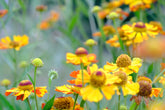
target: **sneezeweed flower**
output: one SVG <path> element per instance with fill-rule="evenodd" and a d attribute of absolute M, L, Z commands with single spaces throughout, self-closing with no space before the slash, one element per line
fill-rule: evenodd
<path fill-rule="evenodd" d="M 75 79 L 76 79 L 78 74 L 80 74 L 80 70 L 76 71 L 74 71 L 70 73 L 70 77 L 75 78 L 72 80 L 66 80 L 71 84 L 75 84 Z"/>
<path fill-rule="evenodd" d="M 52 109 L 53 108 L 52 110 L 57 110 L 55 109 L 60 110 L 72 110 L 73 109 L 74 101 L 72 97 L 57 97 L 59 98 L 55 98 L 54 101 Z"/>
<path fill-rule="evenodd" d="M 39 25 L 39 29 L 44 30 L 46 30 L 50 28 L 50 23 L 47 21 L 42 21 Z"/>
<path fill-rule="evenodd" d="M 96 57 L 96 55 L 94 54 L 88 54 L 88 52 L 85 48 L 81 47 L 80 47 L 76 49 L 75 54 L 71 53 L 67 53 L 66 56 L 67 63 L 70 63 L 74 65 L 78 65 L 83 64 L 85 66 L 86 66 L 92 63 L 96 63 L 97 62 Z"/>
<path fill-rule="evenodd" d="M 136 22 L 138 23 L 134 23 L 131 25 L 126 24 L 122 26 L 122 29 L 128 37 L 129 40 L 132 40 L 133 43 L 140 43 L 144 41 L 144 40 L 148 40 L 149 38 L 150 37 L 155 38 L 156 34 L 157 36 L 159 32 L 157 29 L 158 28 L 150 24 L 141 22 Z"/>
<path fill-rule="evenodd" d="M 56 91 L 61 92 L 65 94 L 80 94 L 80 90 L 82 87 L 82 85 L 65 85 L 61 86 L 57 86 L 55 90 Z"/>
<path fill-rule="evenodd" d="M 118 71 L 113 73 L 116 77 L 117 75 L 121 80 L 121 82 L 117 83 L 114 84 L 116 85 L 119 87 L 119 91 L 121 87 L 124 96 L 129 95 L 136 95 L 139 91 L 139 84 L 137 82 L 133 82 L 132 79 L 132 77 L 130 76 L 128 76 L 128 74 L 122 71 Z M 119 92 L 118 94 L 120 94 Z"/>
<path fill-rule="evenodd" d="M 129 5 L 130 10 L 134 12 L 140 10 L 140 9 L 143 10 L 147 8 L 148 8 L 152 7 L 150 6 L 152 2 L 152 0 L 126 0 L 124 1 L 126 5 Z"/>
<path fill-rule="evenodd" d="M 51 11 L 50 15 L 51 16 L 46 19 L 51 23 L 54 23 L 58 21 L 59 17 L 59 13 L 54 11 Z"/>
<path fill-rule="evenodd" d="M 42 67 L 44 63 L 43 62 L 40 58 L 36 58 L 32 60 L 32 62 L 33 66 L 38 67 Z"/>
<path fill-rule="evenodd" d="M 157 28 L 160 33 L 160 34 L 165 35 L 165 31 L 164 31 L 162 26 L 160 22 L 155 21 L 151 21 L 148 23 L 156 27 L 157 27 Z"/>
<path fill-rule="evenodd" d="M 97 46 L 97 42 L 96 41 L 92 39 L 88 39 L 88 41 L 87 39 L 85 43 L 84 41 L 84 45 L 91 47 L 95 46 L 96 44 Z"/>
<path fill-rule="evenodd" d="M 4 16 L 8 13 L 8 10 L 6 9 L 2 9 L 4 10 L 0 10 L 0 18 L 2 18 Z"/>
<path fill-rule="evenodd" d="M 42 12 L 46 10 L 47 10 L 47 6 L 43 5 L 40 5 L 36 7 L 36 10 L 40 12 Z"/>
<path fill-rule="evenodd" d="M 11 83 L 11 81 L 7 79 L 3 79 L 1 82 L 1 86 L 5 86 L 6 87 L 10 85 Z"/>
<path fill-rule="evenodd" d="M 91 102 L 98 102 L 103 99 L 103 95 L 101 94 L 105 94 L 104 95 L 107 100 L 110 100 L 115 93 L 115 91 L 117 88 L 118 87 L 112 84 L 116 83 L 120 83 L 121 79 L 117 77 L 119 76 L 115 76 L 111 74 L 108 74 L 107 72 L 100 68 L 100 70 L 96 64 L 91 65 L 93 66 L 87 68 L 87 72 L 86 70 L 83 70 L 83 76 L 85 85 L 87 82 L 88 84 L 88 85 L 80 90 L 80 93 L 83 99 L 83 100 L 87 100 Z M 76 84 L 82 84 L 82 72 L 81 70 L 79 75 L 78 73 L 76 80 Z"/>
<path fill-rule="evenodd" d="M 138 96 L 134 96 L 130 99 L 132 100 L 135 99 L 135 102 L 139 105 L 141 102 L 142 98 L 146 99 L 144 100 L 147 106 L 149 102 L 149 100 L 150 100 L 152 96 L 158 97 L 162 97 L 163 95 L 162 88 L 154 88 L 152 87 L 152 83 L 151 79 L 148 78 L 143 76 L 139 76 L 137 81 L 139 84 L 140 85 L 139 92 L 137 95 Z"/>
<path fill-rule="evenodd" d="M 118 71 L 122 71 L 126 73 L 127 74 L 132 74 L 133 72 L 138 73 L 139 69 L 142 65 L 142 60 L 139 58 L 133 58 L 132 62 L 131 59 L 128 55 L 124 54 L 122 54 L 117 58 L 116 63 L 117 64 L 107 62 L 106 66 L 105 64 L 104 66 L 104 70 L 108 71 L 109 72 L 113 72 L 113 73 Z"/>
<path fill-rule="evenodd" d="M 111 35 L 109 34 L 114 34 L 116 32 L 114 27 L 110 25 L 106 25 L 103 27 L 103 31 L 106 36 Z M 95 32 L 94 34 L 93 32 L 93 37 L 101 37 L 102 33 L 101 35 L 101 32 Z"/>
<path fill-rule="evenodd" d="M 111 12 L 111 14 L 110 12 L 108 16 L 107 14 L 107 18 L 110 19 L 114 20 L 115 19 L 119 18 L 119 14 L 116 12 Z"/>
<path fill-rule="evenodd" d="M 20 50 L 20 48 L 28 44 L 30 42 L 28 41 L 29 39 L 27 35 L 20 36 L 20 35 L 15 36 L 17 35 L 15 35 L 14 34 L 13 39 L 12 41 L 11 38 L 8 36 L 4 38 L 1 38 L 0 43 L 0 49 L 14 49 L 18 51 Z"/>
<path fill-rule="evenodd" d="M 10 90 L 6 90 L 5 95 L 7 96 L 11 94 L 12 92 L 13 94 L 13 95 L 17 97 L 16 100 L 20 100 L 24 101 L 33 91 L 34 94 L 34 88 L 32 83 L 28 80 L 22 80 L 19 84 L 17 88 L 11 88 Z M 36 87 L 36 95 L 39 97 L 43 97 L 45 93 L 47 93 L 46 87 Z"/>

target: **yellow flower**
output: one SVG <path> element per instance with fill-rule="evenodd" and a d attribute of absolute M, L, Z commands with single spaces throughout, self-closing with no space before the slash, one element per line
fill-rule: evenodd
<path fill-rule="evenodd" d="M 20 82 L 18 87 L 16 88 L 11 88 L 10 90 L 6 90 L 5 95 L 7 96 L 11 94 L 12 92 L 14 96 L 17 96 L 16 100 L 20 100 L 24 101 L 33 91 L 34 94 L 34 88 L 32 84 L 29 80 L 24 80 Z M 46 87 L 36 87 L 36 95 L 39 97 L 43 97 L 44 94 L 47 93 Z"/>
<path fill-rule="evenodd" d="M 75 52 L 75 54 L 71 53 L 67 53 L 66 56 L 67 63 L 72 63 L 73 65 L 77 65 L 84 64 L 82 65 L 86 66 L 92 63 L 96 63 L 97 62 L 96 57 L 96 55 L 94 54 L 88 54 L 88 52 L 85 48 L 81 47 L 77 48 L 77 50 Z"/>
<path fill-rule="evenodd" d="M 15 36 L 17 35 L 15 35 L 14 34 L 13 39 L 12 41 L 9 36 L 6 37 L 1 39 L 0 44 L 0 49 L 10 49 L 14 48 L 15 50 L 19 51 L 21 47 L 27 45 L 28 43 L 28 41 L 29 39 L 27 35 L 20 36 L 20 35 Z"/>
<path fill-rule="evenodd" d="M 143 10 L 147 8 L 150 8 L 150 6 L 152 2 L 152 0 L 125 0 L 125 2 L 124 0 L 125 4 L 129 5 L 130 10 L 132 11 L 136 11 L 140 9 L 144 9 Z"/>
<path fill-rule="evenodd" d="M 133 72 L 137 73 L 139 70 L 139 69 L 142 65 L 142 60 L 139 58 L 133 58 L 132 62 L 131 59 L 128 55 L 124 54 L 122 54 L 117 58 L 116 63 L 117 64 L 107 62 L 106 66 L 105 64 L 104 66 L 104 70 L 108 71 L 109 72 L 113 72 L 113 73 L 118 71 L 122 71 L 129 75 L 130 74 L 134 73 Z"/>
<path fill-rule="evenodd" d="M 91 102 L 98 102 L 103 99 L 103 93 L 105 97 L 108 100 L 110 100 L 115 93 L 115 91 L 117 88 L 118 87 L 112 84 L 117 83 L 119 83 L 121 81 L 118 77 L 111 74 L 108 74 L 107 72 L 100 68 L 100 70 L 96 64 L 91 65 L 93 66 L 87 68 L 87 72 L 86 70 L 83 70 L 83 75 L 84 83 L 88 83 L 88 85 L 80 90 L 80 93 L 83 99 L 86 100 L 90 101 Z M 75 83 L 78 84 L 82 84 L 82 71 L 81 70 L 79 75 L 78 73 Z"/>
<path fill-rule="evenodd" d="M 144 40 L 148 40 L 150 36 L 151 37 L 155 38 L 156 34 L 157 36 L 159 32 L 157 29 L 158 28 L 150 24 L 141 22 L 136 22 L 138 23 L 134 23 L 131 25 L 127 25 L 127 24 L 122 26 L 122 29 L 128 37 L 129 40 L 132 40 L 133 43 L 140 43 L 144 41 Z"/>

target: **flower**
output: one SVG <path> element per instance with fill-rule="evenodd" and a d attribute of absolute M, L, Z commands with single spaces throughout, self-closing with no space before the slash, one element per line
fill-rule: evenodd
<path fill-rule="evenodd" d="M 163 28 L 160 22 L 155 21 L 151 21 L 148 23 L 156 27 L 157 27 L 157 28 L 160 33 L 160 34 L 165 35 L 165 31 L 163 31 Z"/>
<path fill-rule="evenodd" d="M 10 80 L 6 79 L 3 79 L 1 82 L 1 86 L 9 86 L 11 84 Z"/>
<path fill-rule="evenodd" d="M 106 25 L 103 27 L 103 31 L 106 36 L 111 35 L 109 34 L 114 34 L 116 32 L 114 27 L 110 25 Z M 93 32 L 93 37 L 101 37 L 101 32 L 95 32 L 94 34 Z"/>
<path fill-rule="evenodd" d="M 150 6 L 152 2 L 152 0 L 126 0 L 124 1 L 126 5 L 129 5 L 130 10 L 134 12 L 139 10 L 140 9 L 144 10 L 144 9 L 152 7 Z"/>
<path fill-rule="evenodd" d="M 154 88 L 152 87 L 152 83 L 151 79 L 148 78 L 143 76 L 139 76 L 137 81 L 139 84 L 140 85 L 139 92 L 137 95 L 138 96 L 134 96 L 130 99 L 132 100 L 135 99 L 135 102 L 139 105 L 143 97 L 145 100 L 144 100 L 146 103 L 147 106 L 149 102 L 149 98 L 150 100 L 152 96 L 159 97 L 159 96 L 162 97 L 163 95 L 162 88 Z"/>
<path fill-rule="evenodd" d="M 82 88 L 81 90 L 80 88 L 80 93 L 83 99 L 83 100 L 87 100 L 91 102 L 98 102 L 103 99 L 103 95 L 101 94 L 105 94 L 104 95 L 107 100 L 110 100 L 115 93 L 115 90 L 118 88 L 114 85 L 112 84 L 116 83 L 120 83 L 121 80 L 118 77 L 111 74 L 108 74 L 107 72 L 100 68 L 100 70 L 96 64 L 93 64 L 90 68 L 88 65 L 87 70 L 83 70 L 83 78 L 84 84 L 88 83 L 88 85 L 87 86 Z M 82 71 L 80 71 L 80 72 L 77 76 L 75 83 L 78 84 L 82 84 Z"/>
<path fill-rule="evenodd" d="M 32 83 L 28 80 L 22 80 L 19 84 L 17 88 L 11 88 L 10 90 L 6 90 L 5 95 L 7 96 L 11 94 L 12 92 L 13 94 L 13 95 L 17 97 L 16 100 L 20 100 L 24 101 L 33 91 L 34 94 L 34 88 Z M 44 94 L 47 93 L 46 87 L 36 87 L 36 95 L 39 97 L 43 97 Z"/>
<path fill-rule="evenodd" d="M 75 93 L 80 94 L 80 90 L 82 87 L 82 85 L 65 85 L 61 86 L 57 86 L 55 90 L 56 91 L 61 92 L 65 94 L 74 94 Z"/>
<path fill-rule="evenodd" d="M 39 23 L 39 28 L 42 30 L 46 30 L 50 28 L 50 23 L 47 21 L 42 21 L 40 25 Z"/>
<path fill-rule="evenodd" d="M 111 14 L 110 12 L 108 16 L 107 14 L 107 18 L 110 19 L 114 20 L 115 19 L 119 18 L 119 14 L 116 12 L 111 12 Z"/>
<path fill-rule="evenodd" d="M 92 63 L 96 63 L 97 62 L 96 57 L 96 55 L 94 54 L 88 54 L 88 52 L 85 48 L 81 47 L 80 47 L 76 49 L 75 54 L 71 53 L 67 53 L 66 56 L 67 63 L 70 63 L 74 65 L 78 65 L 83 64 L 85 66 L 86 66 Z"/>
<path fill-rule="evenodd" d="M 32 60 L 32 64 L 36 67 L 42 67 L 44 63 L 43 62 L 40 58 L 36 58 Z"/>
<path fill-rule="evenodd" d="M 101 7 L 99 6 L 95 6 L 92 8 L 92 12 L 95 13 L 100 11 L 101 9 Z"/>
<path fill-rule="evenodd" d="M 2 9 L 4 10 L 0 10 L 0 18 L 2 18 L 4 16 L 8 13 L 8 10 L 6 9 Z"/>
<path fill-rule="evenodd" d="M 144 40 L 148 40 L 149 38 L 150 37 L 155 38 L 155 36 L 159 33 L 157 29 L 158 28 L 150 24 L 141 22 L 136 22 L 138 23 L 134 23 L 131 25 L 127 25 L 127 24 L 122 26 L 122 29 L 128 37 L 129 40 L 132 40 L 133 43 L 140 43 L 144 41 Z"/>
<path fill-rule="evenodd" d="M 96 41 L 92 39 L 88 39 L 88 40 L 85 41 L 87 42 L 84 42 L 85 45 L 91 47 L 98 44 L 97 43 Z"/>
<path fill-rule="evenodd" d="M 24 36 L 16 35 L 18 36 L 14 35 L 13 38 L 13 40 L 11 40 L 9 36 L 5 37 L 6 38 L 1 38 L 0 43 L 0 49 L 12 49 L 12 48 L 18 51 L 20 50 L 20 48 L 28 44 L 29 42 L 28 41 L 29 39 L 27 35 L 22 35 Z"/>
<path fill-rule="evenodd" d="M 109 72 L 113 72 L 113 73 L 118 71 L 122 71 L 126 73 L 127 74 L 132 74 L 133 72 L 137 73 L 139 70 L 139 69 L 142 65 L 142 60 L 139 58 L 133 58 L 132 62 L 131 59 L 128 55 L 124 54 L 122 54 L 117 58 L 116 63 L 117 64 L 107 62 L 106 66 L 105 64 L 104 66 L 104 70 L 108 71 Z"/>
<path fill-rule="evenodd" d="M 40 12 L 42 12 L 46 10 L 47 10 L 47 6 L 43 5 L 40 5 L 36 7 L 36 10 Z"/>

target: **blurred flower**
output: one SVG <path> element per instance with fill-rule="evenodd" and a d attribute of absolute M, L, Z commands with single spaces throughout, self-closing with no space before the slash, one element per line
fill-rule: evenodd
<path fill-rule="evenodd" d="M 50 70 L 48 74 L 48 76 L 51 80 L 59 78 L 58 77 L 58 72 L 55 70 Z"/>
<path fill-rule="evenodd" d="M 36 58 L 32 60 L 32 64 L 36 67 L 42 67 L 44 63 L 43 62 L 40 58 Z"/>
<path fill-rule="evenodd" d="M 0 18 L 2 18 L 4 16 L 8 13 L 8 10 L 6 9 L 2 9 L 4 10 L 0 10 Z"/>
<path fill-rule="evenodd" d="M 116 32 L 114 27 L 110 25 L 106 25 L 103 27 L 103 31 L 106 36 L 111 35 L 109 34 L 114 34 Z M 97 32 L 93 33 L 93 36 L 96 37 L 101 37 L 101 32 Z"/>
<path fill-rule="evenodd" d="M 115 12 L 112 12 L 108 14 L 107 17 L 108 19 L 112 19 L 113 20 L 119 18 L 119 14 Z"/>
<path fill-rule="evenodd" d="M 128 13 L 124 11 L 120 8 L 116 8 L 113 12 L 115 12 L 119 14 L 119 19 L 122 20 L 123 20 L 123 15 L 127 17 L 129 16 L 129 13 Z"/>
<path fill-rule="evenodd" d="M 54 99 L 53 108 L 56 110 L 56 109 L 61 110 L 72 110 L 73 109 L 74 101 L 72 97 L 59 97 Z M 53 110 L 53 109 L 52 108 L 52 110 Z"/>
<path fill-rule="evenodd" d="M 3 79 L 1 82 L 1 86 L 9 86 L 11 84 L 10 80 L 6 79 Z"/>
<path fill-rule="evenodd" d="M 91 102 L 98 102 L 103 99 L 103 95 L 101 94 L 105 94 L 104 95 L 107 100 L 110 100 L 115 93 L 115 90 L 118 88 L 114 85 L 112 84 L 116 83 L 120 83 L 121 80 L 116 76 L 109 74 L 101 68 L 99 69 L 97 65 L 95 64 L 93 64 L 90 68 L 88 65 L 87 70 L 88 71 L 84 70 L 83 71 L 83 75 L 81 70 L 79 74 L 78 74 L 75 82 L 77 83 L 75 84 L 82 84 L 82 74 L 84 79 L 84 83 L 88 83 L 88 85 L 80 90 L 80 93 L 83 99 L 83 100 L 87 100 Z"/>
<path fill-rule="evenodd" d="M 96 63 L 97 62 L 96 57 L 96 55 L 94 54 L 88 54 L 88 52 L 85 48 L 81 47 L 80 47 L 76 49 L 75 54 L 71 53 L 67 53 L 66 56 L 67 63 L 70 63 L 74 65 L 80 65 L 82 62 L 84 66 L 86 66 L 92 63 Z"/>
<path fill-rule="evenodd" d="M 85 45 L 91 47 L 98 44 L 97 43 L 97 42 L 92 39 L 88 39 L 88 40 L 85 41 L 87 42 L 84 42 Z"/>
<path fill-rule="evenodd" d="M 155 102 L 150 103 L 147 110 L 164 110 L 165 106 L 164 102 L 157 101 Z"/>
<path fill-rule="evenodd" d="M 24 68 L 28 66 L 28 62 L 26 61 L 21 61 L 19 65 L 19 67 Z"/>
<path fill-rule="evenodd" d="M 50 28 L 50 23 L 47 21 L 42 21 L 40 25 L 39 23 L 39 28 L 42 30 L 46 30 Z"/>
<path fill-rule="evenodd" d="M 165 31 L 163 31 L 163 28 L 160 22 L 155 21 L 151 21 L 148 23 L 156 27 L 157 27 L 157 28 L 160 33 L 160 34 L 165 35 Z"/>
<path fill-rule="evenodd" d="M 65 85 L 61 86 L 57 86 L 55 90 L 56 91 L 61 92 L 65 94 L 74 94 L 75 93 L 80 94 L 80 90 L 82 87 L 82 85 Z"/>
<path fill-rule="evenodd" d="M 135 53 L 134 51 L 135 54 L 134 55 L 141 58 L 148 58 L 155 59 L 164 57 L 164 50 L 165 46 L 164 43 L 165 39 L 164 38 L 160 38 L 160 37 L 156 39 L 152 39 L 148 40 L 141 44 L 135 47 L 137 48 L 134 49 Z"/>
<path fill-rule="evenodd" d="M 107 63 L 108 64 L 104 65 L 104 69 L 109 72 L 113 72 L 113 73 L 118 71 L 122 71 L 126 73 L 127 74 L 132 74 L 133 72 L 137 73 L 139 70 L 139 69 L 142 65 L 142 60 L 139 58 L 133 58 L 132 62 L 131 59 L 128 55 L 124 54 L 122 54 L 117 58 L 116 63 L 117 64 L 107 62 Z"/>
<path fill-rule="evenodd" d="M 101 9 L 101 7 L 97 6 L 95 6 L 92 8 L 92 12 L 95 13 L 100 11 Z"/>
<path fill-rule="evenodd" d="M 129 5 L 130 10 L 134 12 L 139 10 L 142 9 L 143 10 L 147 8 L 148 8 L 152 7 L 150 6 L 152 2 L 152 0 L 126 0 L 124 1 L 126 5 Z"/>
<path fill-rule="evenodd" d="M 36 7 L 36 10 L 40 12 L 42 12 L 46 10 L 47 10 L 47 6 L 43 5 L 40 5 Z"/>
<path fill-rule="evenodd" d="M 24 35 L 23 36 L 17 35 L 18 36 L 14 35 L 13 38 L 13 40 L 11 40 L 9 36 L 5 37 L 6 38 L 1 38 L 0 45 L 0 49 L 10 49 L 14 48 L 15 50 L 19 51 L 21 47 L 26 45 L 30 42 L 27 41 L 29 40 L 28 36 Z"/>
<path fill-rule="evenodd" d="M 135 99 L 135 102 L 139 105 L 141 102 L 143 97 L 144 99 L 144 100 L 147 106 L 149 104 L 149 100 L 150 100 L 152 96 L 158 97 L 162 97 L 163 95 L 162 88 L 154 88 L 152 87 L 152 83 L 151 79 L 150 79 L 146 77 L 140 76 L 137 81 L 139 84 L 140 85 L 139 92 L 137 95 L 138 96 L 132 96 L 131 100 Z"/>
<path fill-rule="evenodd" d="M 56 11 L 51 11 L 50 15 L 51 16 L 46 19 L 51 23 L 54 23 L 58 21 L 59 17 L 59 13 L 55 12 Z"/>
<path fill-rule="evenodd" d="M 20 100 L 24 101 L 31 93 L 31 92 L 35 93 L 34 92 L 33 84 L 28 80 L 23 80 L 18 84 L 20 85 L 16 88 L 11 88 L 10 90 L 6 90 L 5 95 L 7 96 L 11 94 L 12 92 L 14 96 L 17 96 L 16 100 Z M 44 94 L 47 93 L 46 87 L 36 87 L 36 95 L 39 97 L 43 97 Z"/>
<path fill-rule="evenodd" d="M 132 25 L 128 25 L 128 24 L 122 26 L 122 29 L 128 37 L 129 40 L 132 40 L 133 43 L 140 43 L 144 41 L 144 40 L 148 40 L 149 38 L 149 36 L 155 38 L 156 34 L 157 36 L 159 32 L 157 31 L 157 27 L 154 26 L 150 24 L 141 22 L 136 22 L 138 23 L 133 23 Z"/>
<path fill-rule="evenodd" d="M 114 35 L 114 36 L 105 42 L 108 44 L 110 44 L 110 46 L 115 47 L 120 47 L 120 44 L 118 40 L 119 40 L 117 35 Z"/>

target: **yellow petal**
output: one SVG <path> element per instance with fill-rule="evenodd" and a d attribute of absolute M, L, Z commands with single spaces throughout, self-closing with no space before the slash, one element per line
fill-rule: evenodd
<path fill-rule="evenodd" d="M 23 101 L 24 100 L 31 94 L 31 91 L 26 90 L 24 93 Z"/>
<path fill-rule="evenodd" d="M 105 86 L 101 88 L 102 91 L 104 95 L 107 100 L 110 100 L 115 93 L 115 90 L 117 90 L 117 87 L 112 85 L 113 86 Z"/>
<path fill-rule="evenodd" d="M 125 84 L 123 87 L 122 85 L 123 94 L 124 96 L 129 94 L 132 95 L 136 95 L 139 91 L 139 84 L 137 83 L 129 83 Z"/>

